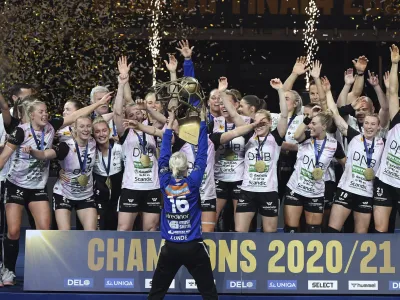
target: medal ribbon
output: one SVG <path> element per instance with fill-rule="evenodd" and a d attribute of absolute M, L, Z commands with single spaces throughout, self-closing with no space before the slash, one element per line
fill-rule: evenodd
<path fill-rule="evenodd" d="M 318 146 L 316 140 L 316 138 L 313 138 L 314 145 L 314 149 L 316 161 L 315 164 L 316 168 L 318 168 L 320 158 L 322 154 L 325 147 L 326 141 L 327 141 L 327 137 L 325 136 L 324 140 L 319 151 L 318 150 Z"/>
<path fill-rule="evenodd" d="M 110 142 L 109 144 L 108 159 L 107 166 L 106 166 L 103 155 L 102 156 L 102 163 L 104 167 L 107 174 L 107 176 L 109 176 L 111 163 L 112 150 L 112 146 Z M 102 153 L 100 149 L 98 150 Z"/>
<path fill-rule="evenodd" d="M 38 150 L 44 150 L 44 141 L 45 131 L 44 127 L 42 130 L 41 139 L 40 143 L 36 135 L 34 130 L 33 129 L 31 124 L 30 128 L 31 132 L 37 146 Z"/>
<path fill-rule="evenodd" d="M 367 158 L 367 167 L 370 168 L 372 159 L 372 156 L 374 152 L 374 148 L 375 138 L 374 138 L 370 148 L 368 150 L 368 145 L 367 145 L 365 136 L 363 136 L 363 141 L 366 154 Z"/>
<path fill-rule="evenodd" d="M 260 144 L 260 139 L 258 135 L 257 137 L 258 145 L 257 149 L 257 153 L 256 160 L 263 160 L 260 154 L 262 154 L 262 150 L 263 146 L 267 139 L 269 135 L 269 133 Z"/>
<path fill-rule="evenodd" d="M 298 115 L 293 115 L 289 120 L 288 124 L 288 128 L 289 128 L 291 124 L 296 117 Z"/>
<path fill-rule="evenodd" d="M 136 131 L 134 131 L 137 136 L 139 140 L 140 146 L 142 147 L 142 151 L 145 156 L 147 154 L 146 147 L 147 143 L 146 139 L 146 135 L 147 134 L 143 133 L 143 140 L 140 136 Z"/>
<path fill-rule="evenodd" d="M 83 161 L 82 161 L 80 152 L 78 144 L 75 141 L 75 146 L 78 157 L 79 162 L 81 171 L 81 174 L 85 174 L 86 170 L 88 154 L 88 143 L 86 146 L 84 157 Z"/>
<path fill-rule="evenodd" d="M 117 132 L 116 127 L 114 121 L 112 121 L 113 136 L 113 137 L 117 136 Z"/>

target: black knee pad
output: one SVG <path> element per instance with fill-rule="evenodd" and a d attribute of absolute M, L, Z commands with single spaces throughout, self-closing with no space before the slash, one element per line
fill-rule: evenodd
<path fill-rule="evenodd" d="M 321 225 L 314 225 L 306 224 L 306 232 L 309 233 L 321 233 Z"/>
<path fill-rule="evenodd" d="M 340 231 L 335 229 L 336 228 L 333 228 L 329 226 L 327 227 L 325 232 L 328 233 L 340 233 Z"/>
<path fill-rule="evenodd" d="M 298 227 L 294 227 L 286 226 L 285 224 L 284 228 L 284 232 L 287 233 L 297 233 L 298 231 Z"/>

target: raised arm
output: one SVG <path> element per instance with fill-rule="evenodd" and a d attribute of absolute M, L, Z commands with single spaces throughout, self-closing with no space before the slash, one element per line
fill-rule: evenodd
<path fill-rule="evenodd" d="M 379 84 L 379 80 L 377 76 L 372 72 L 368 71 L 369 78 L 367 80 L 369 83 L 374 89 L 378 99 L 380 105 L 380 109 L 379 114 L 380 126 L 385 129 L 389 122 L 389 107 L 387 101 L 386 96 L 381 87 Z"/>
<path fill-rule="evenodd" d="M 327 103 L 328 109 L 332 111 L 333 113 L 334 122 L 341 133 L 345 136 L 347 136 L 348 125 L 346 121 L 340 116 L 338 109 L 334 101 L 333 96 L 330 89 L 326 92 Z"/>
<path fill-rule="evenodd" d="M 138 130 L 150 135 L 162 138 L 163 136 L 163 131 L 153 126 L 144 125 L 143 123 L 140 123 L 135 120 L 129 120 L 125 119 L 123 123 L 124 128 L 131 128 L 135 130 Z"/>
<path fill-rule="evenodd" d="M 0 102 L 1 114 L 2 112 L 4 126 L 8 126 L 11 122 L 11 118 L 10 109 L 7 102 L 4 98 L 2 94 L 0 94 Z"/>
<path fill-rule="evenodd" d="M 242 126 L 246 124 L 241 116 L 241 115 L 238 114 L 236 109 L 229 99 L 228 95 L 225 92 L 228 86 L 228 81 L 226 77 L 220 77 L 219 82 L 218 91 L 220 92 L 220 96 L 224 106 L 230 116 L 233 120 L 234 123 L 236 127 Z"/>
<path fill-rule="evenodd" d="M 294 84 L 298 77 L 306 73 L 309 69 L 310 68 L 306 68 L 306 57 L 298 57 L 294 66 L 292 72 L 288 78 L 286 80 L 283 85 L 283 89 L 284 91 L 288 91 L 292 89 Z"/>
<path fill-rule="evenodd" d="M 220 138 L 220 144 L 225 144 L 237 137 L 243 136 L 255 129 L 258 125 L 259 124 L 255 122 L 253 123 L 234 128 L 236 129 L 234 129 L 223 133 L 222 134 Z"/>
<path fill-rule="evenodd" d="M 283 89 L 283 85 L 280 79 L 279 78 L 275 78 L 270 81 L 270 82 L 271 87 L 277 90 L 279 97 L 280 113 L 280 117 L 278 121 L 277 128 L 279 134 L 282 138 L 285 137 L 288 126 L 288 111 L 287 107 L 286 100 Z"/>
<path fill-rule="evenodd" d="M 320 103 L 319 104 L 324 112 L 327 108 L 326 101 L 326 97 L 324 89 L 323 89 L 320 77 L 321 70 L 322 68 L 322 64 L 317 60 L 312 63 L 310 76 L 311 75 L 316 85 L 318 93 Z"/>
<path fill-rule="evenodd" d="M 394 120 L 393 119 L 399 112 L 399 105 L 398 92 L 399 88 L 398 75 L 398 65 L 400 58 L 399 49 L 396 45 L 392 45 L 390 49 L 391 53 L 391 60 L 392 64 L 389 79 L 389 108 L 390 120 Z"/>
<path fill-rule="evenodd" d="M 339 95 L 337 102 L 337 107 L 341 107 L 346 105 L 347 104 L 347 100 L 350 90 L 352 86 L 355 81 L 355 78 L 353 72 L 353 68 L 349 68 L 351 69 L 347 69 L 344 73 L 344 78 L 345 84 L 340 94 Z"/>
<path fill-rule="evenodd" d="M 105 95 L 101 100 L 94 103 L 89 106 L 82 108 L 76 111 L 69 115 L 64 117 L 64 121 L 62 126 L 60 127 L 63 128 L 72 124 L 76 121 L 79 117 L 89 115 L 95 110 L 99 107 L 104 105 L 108 105 L 109 101 L 110 101 L 112 92 L 110 92 Z"/>
<path fill-rule="evenodd" d="M 29 146 L 23 149 L 23 152 L 28 153 L 35 158 L 42 161 L 47 160 L 51 160 L 57 158 L 57 155 L 55 150 L 53 149 L 40 150 L 34 149 Z"/>
<path fill-rule="evenodd" d="M 360 56 L 359 58 L 352 61 L 357 73 L 353 87 L 352 91 L 348 94 L 347 100 L 347 104 L 349 104 L 353 102 L 353 101 L 361 96 L 364 86 L 364 73 L 368 64 L 368 59 L 364 56 Z"/>
<path fill-rule="evenodd" d="M 123 56 L 119 58 L 118 65 L 119 74 L 118 79 L 118 87 L 117 94 L 115 99 L 114 108 L 114 122 L 116 126 L 117 132 L 120 137 L 124 132 L 123 122 L 124 118 L 124 110 L 123 108 L 125 103 L 124 100 L 124 87 L 129 81 L 129 73 L 131 64 L 128 65 L 127 58 Z"/>
<path fill-rule="evenodd" d="M 205 120 L 205 112 L 203 108 L 202 111 L 201 116 L 200 131 L 198 143 L 198 149 L 195 160 L 194 165 L 193 171 L 189 175 L 188 179 L 191 185 L 200 188 L 203 178 L 207 163 L 208 140 L 207 131 L 207 126 Z"/>
<path fill-rule="evenodd" d="M 304 120 L 303 118 L 303 123 L 299 124 L 293 136 L 293 137 L 297 142 L 301 142 L 305 140 L 306 138 L 306 137 L 305 133 L 308 127 L 308 125 L 311 121 L 311 117 L 310 119 L 308 115 L 305 115 Z"/>

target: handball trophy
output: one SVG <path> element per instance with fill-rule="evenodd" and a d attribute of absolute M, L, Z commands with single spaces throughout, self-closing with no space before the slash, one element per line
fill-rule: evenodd
<path fill-rule="evenodd" d="M 173 81 L 165 82 L 156 84 L 153 88 L 158 101 L 161 101 L 166 108 L 169 102 L 174 99 L 178 102 L 178 106 L 175 111 L 179 125 L 179 137 L 183 140 L 193 145 L 198 145 L 198 140 L 200 128 L 200 111 L 205 103 L 205 96 L 199 82 L 194 77 L 184 77 Z"/>

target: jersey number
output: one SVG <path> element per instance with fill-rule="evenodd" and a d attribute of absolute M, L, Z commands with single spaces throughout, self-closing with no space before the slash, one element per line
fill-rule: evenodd
<path fill-rule="evenodd" d="M 180 213 L 184 213 L 188 211 L 189 209 L 189 202 L 187 201 L 185 196 L 180 196 L 176 198 L 176 199 L 171 196 L 169 196 L 172 207 L 172 212 L 175 213 L 179 212 Z"/>

